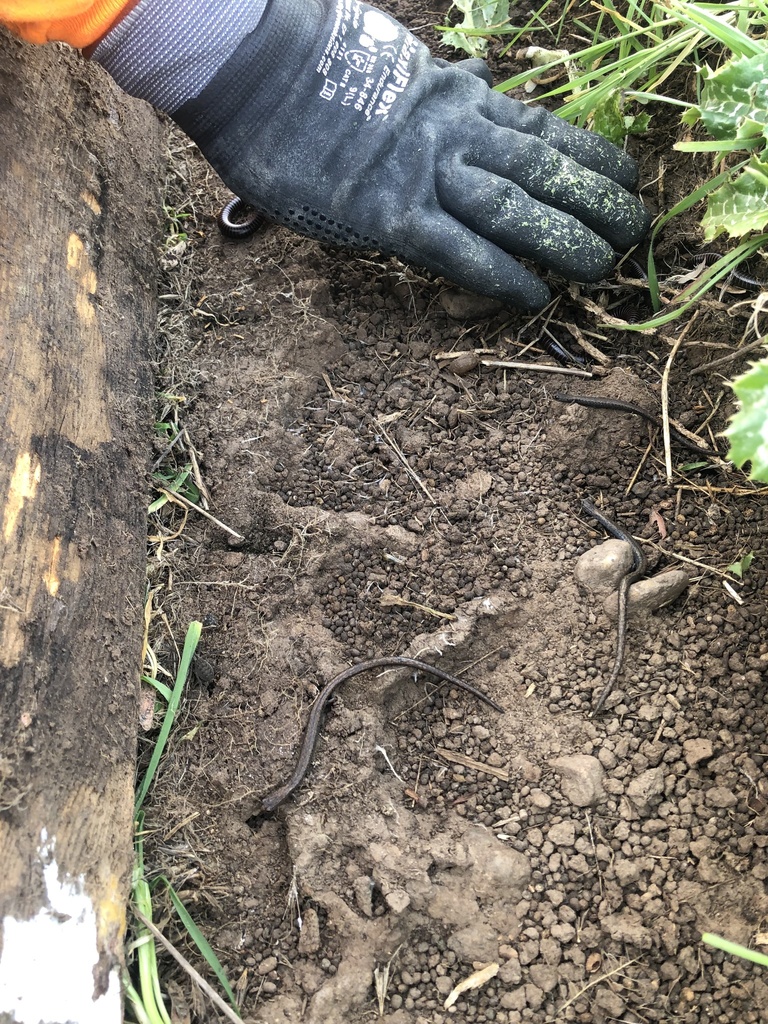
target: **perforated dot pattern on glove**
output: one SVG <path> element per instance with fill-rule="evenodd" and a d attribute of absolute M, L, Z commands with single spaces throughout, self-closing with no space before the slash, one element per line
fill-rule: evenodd
<path fill-rule="evenodd" d="M 299 233 L 317 240 L 351 248 L 374 250 L 383 248 L 374 236 L 361 233 L 349 225 L 326 215 L 308 205 L 284 210 L 273 210 L 269 215 L 272 220 Z"/>

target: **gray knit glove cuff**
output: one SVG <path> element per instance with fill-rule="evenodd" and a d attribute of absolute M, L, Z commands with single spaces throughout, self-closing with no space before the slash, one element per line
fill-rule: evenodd
<path fill-rule="evenodd" d="M 125 92 L 149 102 L 156 107 L 172 115 L 181 105 L 197 96 L 233 54 L 245 36 L 256 28 L 264 12 L 267 0 L 142 0 L 97 44 L 90 57 L 103 66 Z"/>

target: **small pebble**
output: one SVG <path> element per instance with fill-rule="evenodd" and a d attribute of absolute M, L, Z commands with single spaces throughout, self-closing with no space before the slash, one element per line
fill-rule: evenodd
<path fill-rule="evenodd" d="M 458 320 L 475 320 L 484 319 L 494 315 L 502 309 L 502 303 L 495 299 L 454 288 L 445 288 L 439 294 L 438 301 L 450 318 Z"/>
<path fill-rule="evenodd" d="M 298 946 L 299 952 L 303 955 L 310 955 L 316 953 L 320 948 L 321 944 L 320 927 L 318 913 L 311 907 L 304 912 L 301 930 L 299 935 Z"/>
<path fill-rule="evenodd" d="M 276 956 L 271 956 L 264 959 L 258 966 L 257 971 L 260 976 L 264 976 L 276 969 L 278 962 Z"/>

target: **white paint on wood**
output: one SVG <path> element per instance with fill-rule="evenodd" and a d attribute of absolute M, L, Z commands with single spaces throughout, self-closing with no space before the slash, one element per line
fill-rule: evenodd
<path fill-rule="evenodd" d="M 48 903 L 31 919 L 19 920 L 10 915 L 4 917 L 2 927 L 2 953 L 0 957 L 0 1015 L 7 1014 L 18 1024 L 50 1024 L 67 1020 L 79 1024 L 121 1024 L 120 981 L 116 970 L 111 971 L 107 993 L 94 1000 L 94 969 L 99 960 L 96 913 L 92 901 L 85 892 L 84 877 L 61 876 L 54 854 L 55 838 L 49 839 L 44 829 L 38 851 Z"/>

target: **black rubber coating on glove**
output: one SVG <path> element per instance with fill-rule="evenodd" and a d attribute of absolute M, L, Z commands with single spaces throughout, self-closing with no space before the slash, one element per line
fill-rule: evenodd
<path fill-rule="evenodd" d="M 514 258 L 525 257 L 572 280 L 597 281 L 611 271 L 616 252 L 641 241 L 649 226 L 649 215 L 629 190 L 637 183 L 634 162 L 602 137 L 573 127 L 545 111 L 510 99 L 489 89 L 488 69 L 478 60 L 449 64 L 431 57 L 426 47 L 387 15 L 355 0 L 271 0 L 261 21 L 200 95 L 173 116 L 198 145 L 229 187 L 272 219 L 322 241 L 392 254 L 470 289 L 526 309 L 540 309 L 549 299 L 548 287 Z"/>

